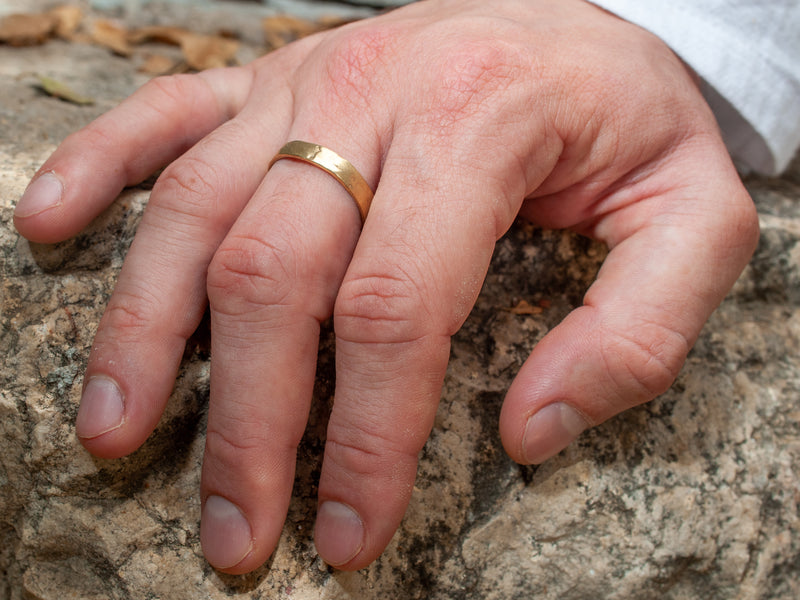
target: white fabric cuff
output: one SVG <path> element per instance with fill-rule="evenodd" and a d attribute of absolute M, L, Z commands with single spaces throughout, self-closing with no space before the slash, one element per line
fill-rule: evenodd
<path fill-rule="evenodd" d="M 800 144 L 800 3 L 795 0 L 760 0 L 756 3 L 737 0 L 719 0 L 658 2 L 639 0 L 589 0 L 595 4 L 657 35 L 703 79 L 702 90 L 716 116 L 729 151 L 739 166 L 765 174 L 777 174 L 786 168 Z"/>

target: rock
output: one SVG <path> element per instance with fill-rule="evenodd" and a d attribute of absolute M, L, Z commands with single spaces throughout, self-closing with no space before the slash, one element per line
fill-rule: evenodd
<path fill-rule="evenodd" d="M 800 163 L 781 179 L 747 181 L 762 216 L 762 241 L 751 263 L 705 329 L 674 386 L 658 400 L 628 412 L 584 434 L 577 443 L 541 467 L 519 467 L 503 454 L 496 423 L 505 389 L 537 340 L 581 301 L 605 254 L 603 248 L 579 237 L 518 224 L 500 242 L 482 294 L 466 325 L 453 339 L 452 357 L 433 434 L 421 455 L 419 474 L 406 518 L 384 555 L 373 566 L 352 574 L 326 568 L 315 554 L 312 539 L 317 479 L 333 382 L 331 331 L 324 332 L 314 407 L 300 450 L 294 496 L 279 547 L 269 563 L 251 575 L 232 577 L 216 572 L 204 561 L 199 543 L 199 478 L 208 394 L 208 351 L 203 331 L 192 340 L 164 420 L 142 449 L 121 461 L 104 461 L 89 456 L 75 439 L 73 427 L 85 363 L 95 329 L 149 194 L 145 188 L 127 190 L 85 233 L 56 246 L 33 245 L 19 238 L 12 225 L 12 208 L 33 172 L 64 136 L 120 100 L 144 80 L 130 62 L 89 46 L 53 42 L 40 48 L 0 49 L 0 191 L 0 340 L 5 356 L 0 373 L 0 599 L 127 598 L 323 598 L 545 599 L 626 598 L 778 599 L 800 597 L 800 474 L 797 467 L 800 454 Z M 99 101 L 96 107 L 77 107 L 39 94 L 30 84 L 28 72 L 59 73 Z M 520 315 L 508 310 L 522 300 L 543 310 Z"/>

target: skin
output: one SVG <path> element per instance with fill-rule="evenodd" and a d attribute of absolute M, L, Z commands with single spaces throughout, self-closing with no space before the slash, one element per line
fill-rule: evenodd
<path fill-rule="evenodd" d="M 578 433 L 668 389 L 704 323 L 734 282 L 754 250 L 758 234 L 755 210 L 729 159 L 712 116 L 686 66 L 656 37 L 581 0 L 434 0 L 304 39 L 243 67 L 156 79 L 113 110 L 65 140 L 43 166 L 17 209 L 15 225 L 28 240 L 53 243 L 79 232 L 122 191 L 165 164 L 102 321 L 90 356 L 76 431 L 90 453 L 111 459 L 137 450 L 155 427 L 174 383 L 186 340 L 210 305 L 212 337 L 211 395 L 202 483 L 201 539 L 208 562 L 226 573 L 247 573 L 266 561 L 278 541 L 290 498 L 296 449 L 308 417 L 320 323 L 333 315 L 336 338 L 337 384 L 319 488 L 320 506 L 314 540 L 323 559 L 343 570 L 361 569 L 378 557 L 399 525 L 411 494 L 419 452 L 430 433 L 448 358 L 450 338 L 465 320 L 479 292 L 496 241 L 519 214 L 546 228 L 569 228 L 607 243 L 611 251 L 584 302 L 538 344 L 508 391 L 498 427 L 508 454 L 520 463 L 540 462 L 561 451 Z M 267 173 L 268 162 L 286 140 L 319 142 L 349 159 L 377 192 L 362 231 L 356 206 L 335 179 L 310 165 L 282 159 Z"/>

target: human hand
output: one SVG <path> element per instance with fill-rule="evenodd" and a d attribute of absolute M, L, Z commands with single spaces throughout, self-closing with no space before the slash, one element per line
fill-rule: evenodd
<path fill-rule="evenodd" d="M 754 209 L 727 156 L 709 110 L 682 63 L 657 38 L 580 0 L 497 0 L 486 2 L 439 0 L 411 6 L 302 40 L 243 67 L 155 80 L 108 114 L 66 140 L 42 167 L 16 211 L 19 232 L 35 242 L 55 242 L 77 233 L 122 191 L 165 164 L 100 325 L 88 364 L 77 430 L 84 445 L 97 456 L 118 457 L 134 451 L 152 431 L 170 394 L 186 341 L 210 306 L 212 337 L 211 395 L 202 483 L 201 541 L 210 564 L 229 573 L 245 573 L 263 564 L 278 542 L 291 493 L 296 448 L 305 427 L 313 385 L 319 323 L 333 315 L 336 338 L 337 384 L 320 483 L 316 543 L 323 560 L 344 569 L 360 569 L 376 558 L 392 537 L 410 500 L 418 454 L 430 432 L 449 354 L 449 340 L 468 315 L 481 286 L 495 243 L 519 213 L 546 227 L 568 227 L 606 242 L 611 250 L 584 302 L 538 344 L 507 394 L 499 428 L 509 456 L 522 463 L 540 462 L 564 448 L 580 431 L 659 394 L 671 384 L 705 320 L 731 286 L 751 255 L 758 232 Z M 363 230 L 352 200 L 330 175 L 288 159 L 266 168 L 278 148 L 294 138 L 329 146 L 354 164 L 377 192 Z"/>

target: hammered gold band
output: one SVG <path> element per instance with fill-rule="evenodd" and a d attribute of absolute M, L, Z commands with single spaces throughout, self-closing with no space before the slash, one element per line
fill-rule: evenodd
<path fill-rule="evenodd" d="M 320 145 L 302 141 L 296 140 L 286 143 L 271 160 L 268 169 L 272 167 L 280 159 L 290 159 L 305 162 L 323 170 L 332 175 L 345 189 L 354 200 L 358 208 L 363 226 L 372 201 L 373 193 L 366 181 L 351 163 L 333 151 Z"/>

